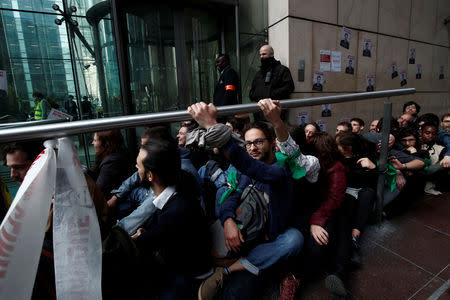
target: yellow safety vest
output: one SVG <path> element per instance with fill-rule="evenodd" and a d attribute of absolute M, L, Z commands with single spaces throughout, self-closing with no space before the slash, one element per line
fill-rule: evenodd
<path fill-rule="evenodd" d="M 34 111 L 34 119 L 37 120 L 42 120 L 42 101 L 44 100 L 40 100 L 37 104 Z"/>

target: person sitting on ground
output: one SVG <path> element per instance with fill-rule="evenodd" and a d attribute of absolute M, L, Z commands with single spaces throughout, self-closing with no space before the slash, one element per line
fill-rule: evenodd
<path fill-rule="evenodd" d="M 450 168 L 450 113 L 447 113 L 442 116 L 441 120 L 441 124 L 442 130 L 439 131 L 437 137 L 437 143 L 446 147 L 448 149 L 447 150 L 443 159 L 441 160 L 440 165 L 445 168 Z"/>
<path fill-rule="evenodd" d="M 426 183 L 424 189 L 425 193 L 433 195 L 438 195 L 442 193 L 438 190 L 445 190 L 447 184 L 449 179 L 448 172 L 438 163 L 443 159 L 447 150 L 444 146 L 436 144 L 436 139 L 438 130 L 438 126 L 432 122 L 422 124 L 421 134 L 421 138 L 422 144 L 421 149 L 428 152 L 429 154 L 430 163 L 429 167 L 426 171 Z"/>
<path fill-rule="evenodd" d="M 181 169 L 181 162 L 176 143 L 165 140 L 150 139 L 147 143 L 142 146 L 136 161 L 140 180 L 151 188 L 153 195 L 151 201 L 157 209 L 138 230 L 132 237 L 144 260 L 141 271 L 147 292 L 147 296 L 156 296 L 160 299 L 191 299 L 196 283 L 202 278 L 212 271 L 209 253 L 209 241 L 206 220 L 198 201 L 199 191 L 195 188 L 196 184 L 192 176 Z"/>
<path fill-rule="evenodd" d="M 118 189 L 114 191 L 114 195 L 108 201 L 108 205 L 112 208 L 119 207 L 119 214 L 118 212 L 119 219 L 117 225 L 123 228 L 130 235 L 134 234 L 139 227 L 155 212 L 156 208 L 150 200 L 153 196 L 153 191 L 146 186 L 143 186 L 137 171 L 124 181 Z M 175 142 L 170 133 L 167 127 L 161 126 L 150 127 L 141 135 L 141 145 L 145 145 L 149 140 L 162 140 Z M 185 157 L 184 153 L 178 148 L 179 155 L 181 160 L 181 168 L 192 176 L 197 184 L 195 188 L 200 189 L 201 183 L 197 171 L 193 166 L 189 158 Z M 203 205 L 202 200 L 200 196 L 199 201 L 202 207 Z"/>
<path fill-rule="evenodd" d="M 96 153 L 94 169 L 92 175 L 92 176 L 96 181 L 96 183 L 103 193 L 106 200 L 112 197 L 111 191 L 119 187 L 123 180 L 127 178 L 131 173 L 131 164 L 127 156 L 124 144 L 124 140 L 120 130 L 108 130 L 110 131 L 95 132 L 92 144 Z"/>
<path fill-rule="evenodd" d="M 349 122 L 343 121 L 339 123 L 338 122 L 336 129 L 336 135 L 342 132 L 347 132 L 352 131 L 352 126 Z"/>
<path fill-rule="evenodd" d="M 411 127 L 404 127 L 399 130 L 398 137 L 400 143 L 403 147 L 403 151 L 414 156 L 416 156 L 424 159 L 429 157 L 427 156 L 429 156 L 427 151 L 422 151 L 421 148 L 419 137 L 418 133 L 416 129 Z"/>
<path fill-rule="evenodd" d="M 425 113 L 427 114 L 420 115 L 418 118 L 417 123 L 419 127 L 419 131 L 420 130 L 423 124 L 426 123 L 434 123 L 438 128 L 439 126 L 440 120 L 438 116 L 436 114 L 432 113 Z"/>
<path fill-rule="evenodd" d="M 311 138 L 311 142 L 314 146 L 321 168 L 319 178 L 319 195 L 309 204 L 307 209 L 302 214 L 303 221 L 300 229 L 305 236 L 305 251 L 300 258 L 300 262 L 296 264 L 294 270 L 286 276 L 282 282 L 281 294 L 280 298 L 285 299 L 293 299 L 298 286 L 303 281 L 305 281 L 318 271 L 324 260 L 325 254 L 329 248 L 330 243 L 338 233 L 336 231 L 336 217 L 341 205 L 344 200 L 347 181 L 346 169 L 342 162 L 342 157 L 333 138 L 328 133 L 322 132 L 316 134 Z M 338 261 L 335 266 L 339 265 Z"/>
<path fill-rule="evenodd" d="M 359 134 L 363 131 L 365 124 L 363 120 L 359 118 L 352 118 L 350 121 L 352 128 L 352 132 Z"/>
<path fill-rule="evenodd" d="M 412 114 L 408 113 L 403 113 L 397 120 L 399 129 L 400 128 L 405 127 L 409 124 L 413 122 L 414 118 L 414 116 Z"/>
<path fill-rule="evenodd" d="M 369 132 L 377 132 L 377 125 L 379 122 L 380 121 L 376 119 L 372 121 L 370 125 Z"/>
<path fill-rule="evenodd" d="M 203 282 L 199 290 L 199 299 L 213 299 L 220 290 L 225 278 L 230 279 L 222 294 L 223 299 L 231 299 L 238 290 L 240 296 L 246 299 L 250 298 L 256 293 L 258 285 L 258 275 L 279 261 L 287 259 L 298 254 L 302 248 L 303 238 L 298 230 L 288 227 L 292 204 L 292 175 L 288 166 L 279 167 L 273 151 L 275 140 L 275 136 L 266 123 L 258 122 L 247 126 L 244 133 L 245 142 L 247 153 L 242 150 L 230 136 L 229 131 L 216 121 L 217 111 L 214 105 L 200 102 L 189 107 L 188 111 L 201 126 L 207 130 L 205 138 L 207 144 L 218 143 L 221 149 L 235 167 L 242 173 L 241 180 L 246 180 L 269 199 L 268 214 L 267 218 L 268 226 L 267 241 L 263 241 L 248 251 L 245 257 L 241 257 L 227 268 L 218 267 L 213 275 Z M 235 211 L 239 204 L 239 197 L 230 196 L 221 207 L 220 218 L 224 226 L 226 244 L 230 250 L 239 253 L 245 241 L 244 237 L 235 220 L 236 215 Z M 211 140 L 211 134 L 222 137 Z"/>

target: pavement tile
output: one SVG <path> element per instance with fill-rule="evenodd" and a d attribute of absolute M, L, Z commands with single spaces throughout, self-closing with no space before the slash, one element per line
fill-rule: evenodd
<path fill-rule="evenodd" d="M 414 300 L 425 300 L 427 299 L 437 290 L 445 283 L 445 281 L 439 278 L 433 278 L 433 280 L 432 280 L 416 294 L 412 297 L 409 299 Z M 445 298 L 441 298 L 442 296 L 439 299 L 443 299 Z"/>

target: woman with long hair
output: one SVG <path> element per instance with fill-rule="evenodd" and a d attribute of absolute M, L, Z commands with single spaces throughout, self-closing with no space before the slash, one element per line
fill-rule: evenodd
<path fill-rule="evenodd" d="M 125 151 L 124 140 L 120 130 L 108 130 L 110 131 L 95 132 L 92 144 L 94 146 L 95 154 L 95 163 L 93 172 L 93 176 L 96 181 L 96 183 L 104 194 L 106 201 L 112 197 L 111 191 L 119 187 L 123 180 L 124 180 L 131 174 L 131 164 L 128 159 Z"/>

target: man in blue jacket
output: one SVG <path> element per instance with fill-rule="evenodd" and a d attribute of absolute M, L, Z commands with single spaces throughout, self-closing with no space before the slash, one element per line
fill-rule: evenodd
<path fill-rule="evenodd" d="M 253 185 L 269 199 L 267 220 L 268 224 L 267 242 L 263 242 L 249 251 L 246 257 L 241 257 L 229 267 L 217 268 L 213 275 L 206 279 L 200 286 L 198 295 L 200 300 L 213 299 L 220 290 L 226 277 L 234 273 L 252 274 L 256 276 L 279 261 L 287 259 L 298 254 L 303 244 L 303 237 L 298 230 L 288 227 L 292 205 L 293 195 L 291 173 L 288 167 L 278 167 L 274 152 L 275 138 L 273 131 L 264 123 L 257 122 L 244 130 L 244 135 L 246 152 L 231 138 L 231 134 L 225 125 L 216 123 L 217 111 L 215 106 L 211 104 L 207 105 L 201 102 L 190 106 L 188 110 L 197 122 L 208 131 L 205 136 L 206 145 L 215 145 L 219 147 L 237 170 L 242 173 L 241 180 Z M 235 221 L 235 211 L 239 204 L 240 197 L 229 197 L 221 209 L 219 216 L 223 223 L 227 247 L 237 253 L 245 241 L 240 229 Z M 248 276 L 242 281 L 234 280 L 224 291 L 223 298 L 228 299 L 240 293 L 239 297 L 248 298 L 252 296 L 252 285 L 248 281 Z"/>

